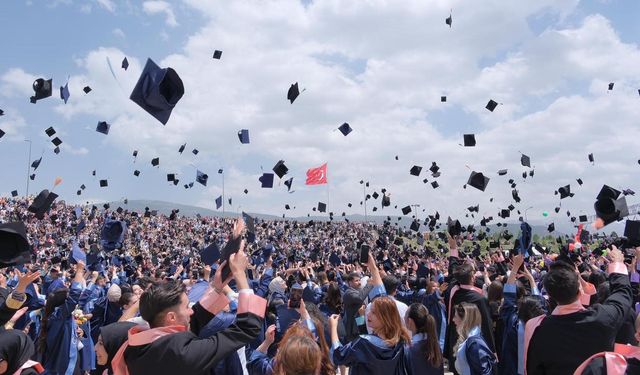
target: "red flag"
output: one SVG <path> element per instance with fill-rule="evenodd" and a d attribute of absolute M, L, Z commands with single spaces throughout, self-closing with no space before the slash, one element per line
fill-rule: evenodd
<path fill-rule="evenodd" d="M 326 177 L 327 173 L 327 162 L 321 166 L 316 168 L 312 168 L 307 171 L 306 185 L 310 185 L 325 184 L 328 182 Z"/>

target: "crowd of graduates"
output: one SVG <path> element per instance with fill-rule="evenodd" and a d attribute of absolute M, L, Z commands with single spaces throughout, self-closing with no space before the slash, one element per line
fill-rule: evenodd
<path fill-rule="evenodd" d="M 237 219 L 167 215 L 91 206 L 76 207 L 57 201 L 42 215 L 29 213 L 30 198 L 0 199 L 0 375 L 11 374 L 310 374 L 459 374 L 640 374 L 640 299 L 638 291 L 640 249 L 623 242 L 594 246 L 581 242 L 581 236 L 563 243 L 558 254 L 531 251 L 531 245 L 504 252 L 503 247 L 513 247 L 503 240 L 486 253 L 463 248 L 477 240 L 474 233 L 464 234 L 445 229 L 441 241 L 423 241 L 430 234 L 370 223 L 309 221 L 261 221 L 246 215 Z"/>

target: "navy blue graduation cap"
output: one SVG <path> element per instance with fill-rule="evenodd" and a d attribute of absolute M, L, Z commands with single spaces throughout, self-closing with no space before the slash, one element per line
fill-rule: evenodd
<path fill-rule="evenodd" d="M 2 138 L 6 133 L 1 129 L 0 130 L 0 138 Z"/>
<path fill-rule="evenodd" d="M 451 27 L 450 28 L 452 27 L 452 15 L 450 14 L 445 20 L 445 24 Z"/>
<path fill-rule="evenodd" d="M 155 157 L 157 158 L 153 158 L 151 162 L 152 166 L 158 166 L 159 164 L 159 157 Z"/>
<path fill-rule="evenodd" d="M 138 170 L 134 170 L 134 176 L 136 176 L 136 177 L 140 175 L 140 171 Z"/>
<path fill-rule="evenodd" d="M 284 334 L 288 328 L 292 325 L 297 323 L 300 319 L 300 315 L 297 310 L 293 309 L 289 309 L 286 304 L 282 304 L 276 308 L 277 320 L 277 330 L 280 334 Z"/>
<path fill-rule="evenodd" d="M 299 95 L 300 91 L 299 93 L 298 83 L 297 82 L 294 84 L 292 84 L 288 91 L 287 95 L 287 99 L 290 101 L 291 105 Z"/>
<path fill-rule="evenodd" d="M 330 264 L 334 266 L 337 266 L 341 264 L 342 262 L 339 256 L 334 252 L 333 251 L 330 255 L 329 260 Z"/>
<path fill-rule="evenodd" d="M 531 167 L 530 161 L 530 157 L 524 154 L 522 154 L 521 157 L 521 162 L 522 166 Z"/>
<path fill-rule="evenodd" d="M 263 173 L 263 174 L 259 179 L 262 188 L 272 188 L 273 186 L 274 174 L 272 173 Z"/>
<path fill-rule="evenodd" d="M 197 170 L 196 181 L 204 186 L 207 186 L 208 176 L 208 175 L 204 173 L 199 170 Z"/>
<path fill-rule="evenodd" d="M 216 205 L 216 209 L 219 209 L 222 205 L 222 196 L 219 196 L 215 201 Z"/>
<path fill-rule="evenodd" d="M 176 72 L 171 68 L 161 68 L 150 59 L 148 59 L 139 79 L 131 94 L 130 99 L 141 107 L 164 125 L 168 122 L 172 111 L 175 106 L 184 94 L 184 86 L 182 81 Z"/>
<path fill-rule="evenodd" d="M 70 96 L 70 93 L 68 87 L 68 81 L 65 85 L 60 87 L 60 96 L 61 98 L 64 102 L 66 104 Z"/>
<path fill-rule="evenodd" d="M 111 125 L 104 121 L 99 121 L 96 128 L 96 131 L 103 134 L 108 135 L 110 128 Z"/>
<path fill-rule="evenodd" d="M 27 263 L 31 262 L 31 247 L 28 241 L 25 224 L 21 222 L 11 222 L 9 223 L 0 224 L 0 268 Z"/>
<path fill-rule="evenodd" d="M 13 190 L 11 193 L 12 197 L 14 197 L 18 196 L 18 192 L 17 190 Z"/>
<path fill-rule="evenodd" d="M 288 173 L 288 169 L 284 163 L 283 159 L 282 161 L 281 159 L 273 168 L 274 173 L 280 178 L 281 178 Z"/>
<path fill-rule="evenodd" d="M 285 186 L 287 186 L 288 192 L 290 192 L 293 180 L 293 177 L 292 177 L 284 182 Z"/>
<path fill-rule="evenodd" d="M 124 60 L 123 58 L 121 65 L 122 69 L 124 69 L 126 71 L 128 69 L 129 63 L 126 56 L 125 58 L 124 56 Z"/>
<path fill-rule="evenodd" d="M 302 296 L 302 300 L 306 303 L 314 303 L 315 301 L 315 293 L 314 291 L 308 283 L 307 285 L 303 290 Z"/>
<path fill-rule="evenodd" d="M 493 112 L 497 106 L 499 104 L 493 100 L 489 100 L 485 108 L 490 111 Z"/>
<path fill-rule="evenodd" d="M 247 129 L 243 129 L 239 131 L 238 132 L 238 137 L 241 143 L 244 144 L 248 144 L 250 143 L 249 130 Z"/>
<path fill-rule="evenodd" d="M 87 94 L 92 91 L 91 87 L 87 86 L 86 85 L 83 89 L 83 90 L 85 93 L 86 94 Z"/>
<path fill-rule="evenodd" d="M 30 102 L 35 104 L 39 100 L 50 97 L 52 94 L 52 79 L 46 80 L 42 78 L 38 78 L 33 83 L 32 87 L 36 95 L 30 97 Z"/>
<path fill-rule="evenodd" d="M 122 221 L 107 219 L 104 224 L 101 231 L 101 244 L 104 250 L 110 251 L 121 247 L 124 240 L 125 235 L 126 231 L 126 223 Z"/>
<path fill-rule="evenodd" d="M 410 174 L 414 176 L 419 176 L 421 172 L 422 168 L 421 166 L 414 165 L 410 170 Z"/>
<path fill-rule="evenodd" d="M 345 136 L 346 136 L 350 133 L 351 133 L 353 129 L 351 128 L 349 124 L 345 122 L 337 129 Z"/>
<path fill-rule="evenodd" d="M 63 142 L 57 137 L 56 137 L 52 140 L 51 141 L 56 147 L 61 145 Z"/>
<path fill-rule="evenodd" d="M 61 153 L 60 152 L 60 148 L 59 147 L 55 147 L 54 149 L 54 153 L 57 154 Z"/>
<path fill-rule="evenodd" d="M 181 155 L 182 154 L 186 147 L 186 143 L 184 143 L 184 144 L 180 146 L 178 151 Z"/>
<path fill-rule="evenodd" d="M 519 244 L 518 253 L 526 257 L 530 255 L 530 251 L 532 242 L 532 229 L 530 225 L 526 222 L 522 222 L 520 226 L 521 232 L 518 246 Z"/>
<path fill-rule="evenodd" d="M 464 134 L 463 136 L 464 146 L 467 147 L 473 147 L 476 145 L 476 141 L 475 136 L 474 134 Z"/>
<path fill-rule="evenodd" d="M 318 211 L 321 212 L 326 212 L 326 204 L 322 202 L 319 202 L 318 205 Z"/>
<path fill-rule="evenodd" d="M 39 166 L 42 160 L 42 157 L 41 157 L 38 159 L 33 161 L 31 165 L 31 166 L 34 170 L 34 172 L 36 171 Z"/>
<path fill-rule="evenodd" d="M 54 128 L 52 127 L 50 127 L 45 130 L 46 135 L 50 137 L 54 135 L 55 133 L 56 135 L 56 132 Z"/>
<path fill-rule="evenodd" d="M 467 184 L 481 191 L 485 191 L 486 187 L 487 186 L 490 179 L 487 177 L 482 174 L 484 173 L 472 171 L 469 178 L 467 182 Z"/>
<path fill-rule="evenodd" d="M 253 217 L 244 212 L 242 212 L 242 216 L 244 221 L 245 221 L 247 233 L 247 241 L 251 243 L 255 242 L 255 221 Z"/>
<path fill-rule="evenodd" d="M 213 265 L 219 259 L 221 255 L 220 250 L 216 242 L 214 241 L 200 252 L 200 256 L 202 261 L 205 265 Z"/>
<path fill-rule="evenodd" d="M 70 259 L 72 263 L 81 262 L 85 264 L 87 263 L 87 256 L 85 252 L 80 248 L 76 240 L 74 240 L 72 246 L 71 255 Z"/>
<path fill-rule="evenodd" d="M 29 207 L 28 211 L 35 214 L 36 218 L 40 219 L 44 219 L 44 214 L 49 210 L 53 202 L 58 196 L 58 195 L 45 189 L 38 194 Z"/>
<path fill-rule="evenodd" d="M 222 51 L 218 50 L 215 50 L 212 57 L 214 58 L 212 59 L 220 59 L 222 54 Z"/>
<path fill-rule="evenodd" d="M 193 149 L 192 152 L 195 156 L 196 155 L 200 152 L 196 149 Z"/>

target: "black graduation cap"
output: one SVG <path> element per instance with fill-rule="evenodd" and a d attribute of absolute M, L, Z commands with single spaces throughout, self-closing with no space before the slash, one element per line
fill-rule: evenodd
<path fill-rule="evenodd" d="M 377 199 L 379 196 L 380 195 L 376 192 L 374 192 L 372 196 L 374 199 Z"/>
<path fill-rule="evenodd" d="M 437 181 L 433 181 L 432 183 L 431 181 L 431 186 L 435 189 L 439 187 L 439 185 Z"/>
<path fill-rule="evenodd" d="M 464 141 L 464 146 L 467 147 L 474 147 L 476 144 L 475 134 L 465 134 L 463 135 Z"/>
<path fill-rule="evenodd" d="M 4 111 L 0 109 L 0 116 L 3 116 L 4 115 Z"/>
<path fill-rule="evenodd" d="M 216 205 L 216 209 L 219 209 L 222 205 L 222 196 L 219 196 L 215 201 Z"/>
<path fill-rule="evenodd" d="M 403 208 L 402 207 L 402 211 L 403 215 L 407 215 L 408 214 L 412 211 L 411 206 L 407 206 Z"/>
<path fill-rule="evenodd" d="M 32 174 L 29 176 L 30 180 L 34 180 L 36 175 L 34 174 L 36 173 Z"/>
<path fill-rule="evenodd" d="M 157 158 L 153 158 L 151 162 L 152 166 L 158 166 L 159 164 L 159 157 L 155 157 Z"/>
<path fill-rule="evenodd" d="M 531 177 L 535 176 L 534 175 L 535 170 L 530 170 L 529 172 L 529 176 Z"/>
<path fill-rule="evenodd" d="M 511 212 L 512 211 L 515 209 L 515 206 L 511 204 L 508 206 L 508 208 Z"/>
<path fill-rule="evenodd" d="M 580 178 L 579 178 L 576 180 L 579 185 L 582 185 L 583 183 L 582 179 Z"/>
<path fill-rule="evenodd" d="M 197 170 L 196 181 L 204 186 L 207 186 L 208 176 L 208 175 L 204 173 L 199 170 Z"/>
<path fill-rule="evenodd" d="M 52 79 L 46 80 L 42 78 L 37 78 L 34 82 L 32 86 L 35 93 L 35 95 L 30 97 L 30 102 L 35 104 L 39 100 L 50 97 L 52 94 Z"/>
<path fill-rule="evenodd" d="M 416 220 L 415 220 L 411 223 L 410 228 L 411 230 L 416 232 L 418 231 L 420 227 L 420 223 Z"/>
<path fill-rule="evenodd" d="M 168 122 L 170 116 L 173 109 L 184 94 L 184 89 L 183 82 L 173 68 L 161 68 L 150 59 L 148 59 L 139 79 L 129 98 L 141 107 L 164 125 Z"/>
<path fill-rule="evenodd" d="M 450 26 L 451 29 L 452 25 L 452 15 L 450 14 L 445 20 L 445 24 Z"/>
<path fill-rule="evenodd" d="M 499 216 L 503 218 L 507 218 L 510 217 L 510 210 L 506 209 L 502 209 Z"/>
<path fill-rule="evenodd" d="M 558 213 L 560 211 L 560 207 L 555 207 L 554 209 L 555 213 Z"/>
<path fill-rule="evenodd" d="M 273 168 L 274 173 L 280 178 L 287 174 L 288 170 L 283 160 L 280 160 Z"/>
<path fill-rule="evenodd" d="M 450 218 L 448 218 L 447 225 L 447 229 L 450 235 L 453 236 L 459 235 L 462 231 L 461 223 L 457 220 L 453 220 Z"/>
<path fill-rule="evenodd" d="M 54 128 L 52 127 L 50 127 L 45 130 L 46 135 L 50 137 L 54 135 L 55 133 L 56 135 L 56 132 Z"/>
<path fill-rule="evenodd" d="M 352 203 L 348 203 L 348 207 L 352 208 L 350 207 L 352 207 Z"/>
<path fill-rule="evenodd" d="M 490 179 L 482 174 L 483 173 L 479 172 L 472 171 L 469 178 L 467 182 L 467 184 L 481 191 L 485 191 L 487 185 Z"/>
<path fill-rule="evenodd" d="M 241 143 L 244 144 L 248 144 L 250 143 L 249 130 L 247 129 L 243 129 L 239 131 L 238 132 L 238 137 Z"/>
<path fill-rule="evenodd" d="M 178 151 L 181 155 L 185 149 L 186 145 L 186 143 L 184 143 L 184 144 L 180 146 Z"/>
<path fill-rule="evenodd" d="M 83 89 L 83 90 L 85 93 L 86 94 L 87 94 L 92 91 L 91 87 L 87 86 L 86 85 Z"/>
<path fill-rule="evenodd" d="M 428 183 L 428 179 L 426 178 L 424 179 L 423 180 L 424 185 L 425 184 Z"/>
<path fill-rule="evenodd" d="M 628 241 L 628 245 L 635 247 L 640 246 L 640 221 L 630 220 L 628 219 L 625 224 L 624 237 L 626 237 Z"/>
<path fill-rule="evenodd" d="M 530 157 L 524 154 L 522 154 L 521 157 L 521 162 L 522 166 L 531 167 L 530 161 Z"/>
<path fill-rule="evenodd" d="M 50 208 L 55 199 L 59 196 L 58 195 L 46 189 L 40 192 L 33 201 L 29 207 L 27 211 L 34 213 L 38 219 L 43 219 L 45 214 Z"/>
<path fill-rule="evenodd" d="M 222 51 L 218 50 L 215 50 L 213 54 L 213 59 L 220 59 L 222 54 Z"/>
<path fill-rule="evenodd" d="M 523 178 L 526 179 L 527 175 L 527 172 L 526 171 L 522 173 Z"/>
<path fill-rule="evenodd" d="M 293 178 L 292 176 L 291 178 L 290 178 L 284 182 L 285 186 L 287 186 L 288 192 L 289 192 L 292 186 Z"/>
<path fill-rule="evenodd" d="M 440 100 L 442 101 L 440 102 L 445 102 L 447 101 L 447 97 L 445 96 L 441 96 Z"/>
<path fill-rule="evenodd" d="M 261 182 L 261 187 L 264 188 L 271 188 L 273 187 L 274 175 L 273 173 L 263 173 L 263 175 L 259 177 L 259 181 Z"/>
<path fill-rule="evenodd" d="M 567 197 L 573 197 L 571 196 L 575 195 L 570 192 L 570 185 L 565 185 L 567 186 L 560 187 L 558 190 L 558 191 L 560 195 L 560 199 L 563 199 Z"/>
<path fill-rule="evenodd" d="M 337 129 L 345 136 L 347 136 L 353 130 L 348 123 L 344 123 Z"/>
<path fill-rule="evenodd" d="M 34 172 L 36 171 L 39 166 L 42 160 L 42 157 L 41 157 L 38 159 L 33 161 L 31 165 L 31 166 L 34 170 Z"/>
<path fill-rule="evenodd" d="M 580 215 L 579 217 L 579 221 L 582 222 L 587 222 L 588 220 L 588 219 L 587 215 Z"/>
<path fill-rule="evenodd" d="M 57 137 L 56 137 L 51 141 L 56 147 L 61 145 L 62 143 L 62 141 Z"/>
<path fill-rule="evenodd" d="M 133 174 L 135 175 L 133 176 L 137 176 L 136 177 L 140 175 L 140 171 L 139 170 L 135 170 Z"/>
<path fill-rule="evenodd" d="M 96 128 L 96 131 L 103 134 L 108 135 L 110 128 L 111 125 L 104 121 L 99 121 Z"/>
<path fill-rule="evenodd" d="M 471 212 L 479 212 L 479 205 L 475 205 L 477 206 L 470 206 L 466 208 Z"/>
<path fill-rule="evenodd" d="M 60 152 L 60 148 L 59 147 L 55 147 L 54 149 L 54 153 L 57 154 L 61 153 Z"/>
<path fill-rule="evenodd" d="M 247 194 L 248 194 L 248 189 L 244 189 L 244 193 Z"/>
<path fill-rule="evenodd" d="M 588 154 L 588 158 L 589 162 L 594 163 L 594 158 L 593 153 L 589 153 L 591 154 Z"/>
<path fill-rule="evenodd" d="M 410 174 L 415 176 L 419 176 L 421 172 L 422 168 L 421 166 L 414 165 L 410 170 Z"/>
<path fill-rule="evenodd" d="M 99 181 L 100 187 L 107 187 L 108 185 L 108 180 L 104 179 Z"/>
<path fill-rule="evenodd" d="M 493 100 L 489 100 L 485 108 L 490 111 L 493 112 L 496 107 L 498 103 Z"/>
<path fill-rule="evenodd" d="M 382 207 L 386 207 L 390 206 L 390 196 L 385 193 L 382 198 L 382 203 L 381 201 Z"/>
<path fill-rule="evenodd" d="M 512 191 L 512 196 L 515 202 L 518 203 L 522 200 L 521 199 L 518 194 L 518 190 L 514 189 Z"/>
<path fill-rule="evenodd" d="M 608 84 L 608 89 L 609 91 L 613 90 L 614 86 L 614 83 L 612 82 Z"/>
<path fill-rule="evenodd" d="M 321 202 L 319 202 L 318 205 L 318 211 L 321 212 L 326 212 L 326 204 Z"/>
<path fill-rule="evenodd" d="M 287 210 L 291 209 L 290 208 L 289 204 L 285 204 L 285 209 Z"/>
<path fill-rule="evenodd" d="M 199 153 L 199 150 L 195 149 L 193 149 L 192 152 L 195 156 L 196 155 Z"/>
<path fill-rule="evenodd" d="M 122 59 L 121 67 L 126 71 L 128 69 L 129 63 L 127 57 L 124 57 L 123 61 Z"/>
<path fill-rule="evenodd" d="M 0 138 L 2 138 L 6 133 L 2 130 L 0 128 Z"/>
<path fill-rule="evenodd" d="M 629 214 L 625 196 L 620 197 L 621 192 L 606 185 L 604 185 L 597 197 L 594 207 L 598 218 L 602 219 L 605 225 L 607 225 L 612 222 L 621 219 Z"/>
<path fill-rule="evenodd" d="M 64 102 L 66 104 L 70 96 L 70 93 L 68 87 L 68 81 L 65 85 L 60 87 L 60 96 L 61 98 Z"/>
<path fill-rule="evenodd" d="M 175 181 L 175 174 L 171 173 L 172 174 L 167 174 L 167 180 L 168 182 L 172 182 Z"/>
<path fill-rule="evenodd" d="M 21 222 L 9 222 L 11 223 L 0 224 L 0 268 L 12 266 L 31 262 L 31 247 L 28 241 L 25 224 Z"/>
<path fill-rule="evenodd" d="M 292 84 L 288 91 L 287 95 L 287 99 L 291 102 L 291 105 L 299 95 L 299 91 L 298 84 L 297 82 L 294 84 Z"/>
<path fill-rule="evenodd" d="M 13 190 L 11 193 L 12 197 L 14 197 L 18 196 L 18 192 L 17 190 Z"/>

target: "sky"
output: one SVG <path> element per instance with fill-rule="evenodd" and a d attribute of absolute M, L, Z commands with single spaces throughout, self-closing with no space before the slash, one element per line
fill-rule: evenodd
<path fill-rule="evenodd" d="M 366 1 L 201 1 L 30 0 L 0 2 L 1 45 L 0 64 L 0 129 L 7 133 L 0 141 L 0 157 L 4 161 L 0 192 L 5 197 L 13 190 L 25 195 L 30 139 L 32 160 L 43 157 L 34 180 L 29 182 L 29 194 L 52 188 L 56 176 L 64 180 L 55 190 L 67 202 L 77 203 L 141 199 L 169 201 L 215 209 L 215 199 L 222 194 L 222 176 L 216 171 L 224 169 L 225 210 L 305 217 L 321 201 L 335 214 L 364 214 L 363 195 L 386 190 L 391 196 L 392 207 L 380 208 L 380 198 L 368 201 L 368 213 L 397 216 L 405 205 L 419 204 L 418 217 L 436 212 L 471 224 L 512 204 L 534 224 L 571 226 L 568 215 L 593 215 L 593 203 L 603 183 L 618 189 L 639 189 L 640 51 L 638 47 L 640 2 L 620 0 L 522 0 L 517 2 L 448 0 Z M 185 92 L 165 126 L 128 99 L 149 57 L 162 68 L 172 67 L 184 82 Z M 271 189 L 260 188 L 259 175 L 270 170 L 283 159 L 290 172 Z M 53 78 L 54 95 L 31 105 L 32 81 Z M 306 169 L 328 163 L 328 185 L 304 186 Z M 485 192 L 464 186 L 472 170 L 491 178 Z M 44 130 L 52 125 L 63 142 L 58 156 Z M 182 187 L 195 179 L 197 169 L 209 174 L 208 186 Z M 287 89 L 295 82 L 304 90 L 292 105 L 287 99 Z M 554 191 L 569 183 L 574 197 L 560 200 Z M 59 87 L 68 82 L 71 95 L 66 105 L 59 97 Z M 463 133 L 476 135 L 476 147 L 462 147 Z M 99 120 L 112 124 L 108 136 L 94 131 Z M 241 129 L 249 129 L 251 144 L 241 144 L 236 134 Z M 514 178 L 521 202 L 513 202 L 509 178 Z M 346 121 L 354 129 L 346 138 L 336 129 Z M 479 204 L 479 216 L 466 218 L 467 207 Z M 531 157 L 531 169 L 520 165 L 521 152 Z M 435 161 L 442 175 L 433 179 L 428 170 Z M 414 164 L 424 168 L 419 178 L 408 174 Z M 177 187 L 167 181 L 166 174 L 175 173 L 180 181 Z M 492 113 L 484 107 L 490 99 L 500 103 Z M 288 192 L 284 180 L 294 177 L 292 192 Z M 224 51 L 220 60 L 211 58 L 214 50 Z M 130 64 L 126 71 L 119 66 L 125 56 Z M 159 156 L 159 168 L 151 167 L 150 160 Z M 99 188 L 99 179 L 108 179 L 109 187 Z M 639 202 L 634 196 L 627 196 L 629 206 Z M 528 171 L 535 170 L 534 177 L 521 178 Z M 515 212 L 507 222 L 516 222 L 519 215 Z M 498 176 L 499 169 L 508 169 L 507 176 Z M 186 142 L 186 151 L 179 155 L 178 148 Z M 589 163 L 587 154 L 594 153 L 595 163 Z M 83 183 L 86 188 L 79 197 L 76 192 Z M 88 85 L 93 89 L 86 95 L 81 89 Z M 371 183 L 364 192 L 360 180 Z M 452 28 L 444 23 L 451 13 Z"/>

